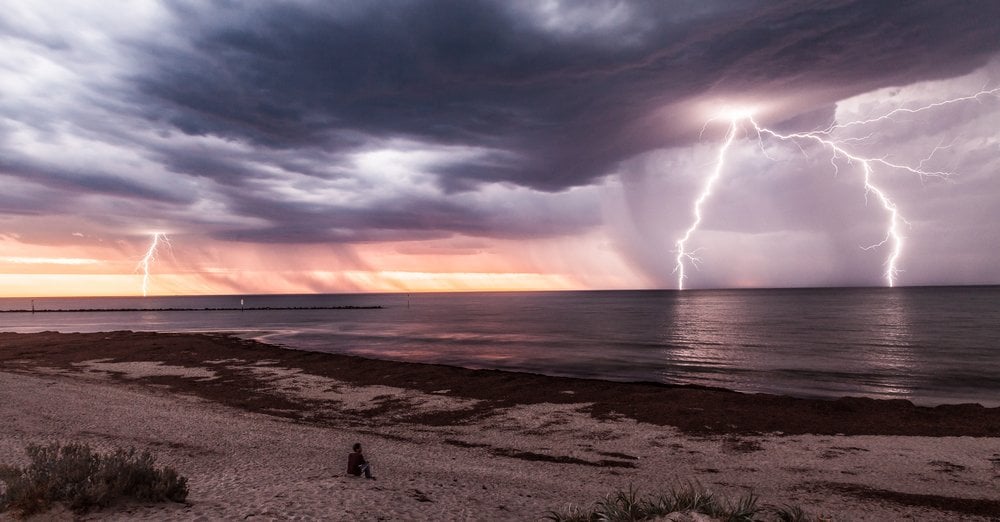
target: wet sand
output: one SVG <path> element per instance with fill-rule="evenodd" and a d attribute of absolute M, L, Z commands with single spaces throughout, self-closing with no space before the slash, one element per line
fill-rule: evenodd
<path fill-rule="evenodd" d="M 798 504 L 808 511 L 845 520 L 941 519 L 987 519 L 1000 513 L 1000 409 L 973 405 L 916 407 L 907 402 L 863 399 L 811 400 L 692 387 L 620 383 L 384 361 L 293 350 L 217 335 L 115 332 L 92 334 L 0 334 L 0 452 L 2 462 L 22 462 L 24 444 L 59 440 L 87 442 L 101 447 L 134 446 L 150 450 L 192 480 L 188 505 L 122 507 L 93 517 L 217 519 L 289 518 L 384 520 L 423 519 L 531 520 L 571 503 L 589 504 L 609 492 L 634 485 L 645 491 L 658 491 L 691 479 L 732 498 L 752 488 L 766 505 Z M 376 481 L 349 478 L 342 474 L 347 451 L 355 440 L 364 443 L 380 479 Z"/>

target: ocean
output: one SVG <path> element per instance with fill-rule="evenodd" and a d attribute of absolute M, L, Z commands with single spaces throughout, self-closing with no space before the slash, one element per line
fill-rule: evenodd
<path fill-rule="evenodd" d="M 1000 407 L 1000 286 L 962 287 L 645 291 L 285 295 L 94 298 L 0 299 L 0 310 L 25 310 L 0 314 L 0 331 L 31 332 L 45 331 L 82 332 L 121 330 L 177 332 L 227 332 L 292 348 L 387 359 L 623 381 L 647 381 L 720 387 L 747 392 L 764 392 L 803 397 L 859 396 L 910 400 L 923 405 L 971 402 Z M 71 310 L 112 309 L 117 311 L 40 312 L 53 309 Z M 332 309 L 339 306 L 382 307 L 373 309 Z"/>

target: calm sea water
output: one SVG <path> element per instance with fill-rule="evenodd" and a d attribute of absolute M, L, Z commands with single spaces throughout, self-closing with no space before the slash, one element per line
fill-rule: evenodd
<path fill-rule="evenodd" d="M 934 288 L 559 292 L 515 293 L 314 295 L 242 296 L 247 307 L 384 306 L 373 310 L 159 311 L 152 312 L 0 313 L 0 331 L 42 331 L 85 332 L 130 329 L 178 332 L 225 331 L 290 347 L 378 358 L 617 380 L 699 384 L 752 392 L 770 392 L 809 397 L 860 396 L 909 399 L 919 404 L 976 402 L 989 406 L 1000 406 L 1000 287 L 940 287 Z M 239 308 L 241 296 L 206 297 L 35 299 L 35 308 Z M 29 299 L 0 299 L 0 310 L 31 309 Z"/>

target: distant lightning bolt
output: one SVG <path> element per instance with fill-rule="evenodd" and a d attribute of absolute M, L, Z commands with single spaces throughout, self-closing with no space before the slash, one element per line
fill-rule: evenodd
<path fill-rule="evenodd" d="M 675 271 L 678 275 L 678 289 L 682 290 L 685 277 L 685 259 L 696 265 L 699 260 L 687 251 L 687 243 L 702 221 L 702 208 L 712 191 L 714 185 L 721 176 L 727 154 L 741 126 L 747 124 L 753 127 L 760 151 L 769 158 L 763 143 L 765 136 L 792 143 L 804 152 L 801 142 L 814 142 L 831 151 L 830 161 L 836 173 L 839 169 L 836 161 L 841 157 L 849 163 L 860 163 L 866 197 L 873 193 L 889 217 L 884 240 L 862 249 L 869 250 L 891 243 L 892 249 L 886 259 L 884 276 L 887 286 L 894 287 L 899 272 L 898 263 L 903 250 L 903 236 L 900 229 L 902 223 L 907 223 L 900 213 L 897 206 L 884 190 L 873 182 L 874 167 L 878 166 L 908 172 L 923 177 L 948 178 L 951 172 L 927 170 L 923 166 L 936 152 L 951 147 L 939 145 L 915 167 L 888 161 L 883 157 L 862 157 L 845 149 L 843 143 L 863 141 L 869 137 L 834 140 L 829 137 L 833 131 L 887 120 L 900 113 L 912 114 L 955 103 L 977 100 L 984 96 L 1000 96 L 1000 86 L 971 95 L 946 100 L 915 108 L 899 108 L 878 117 L 832 125 L 822 130 L 785 134 L 763 127 L 755 120 L 751 110 L 729 111 L 730 127 L 723 144 L 720 148 L 713 172 L 705 181 L 702 189 L 694 203 L 694 220 L 681 239 L 676 242 L 676 264 Z"/>
<path fill-rule="evenodd" d="M 897 108 L 883 115 L 877 117 L 864 120 L 857 120 L 848 122 L 841 124 L 834 124 L 821 131 L 817 131 L 818 134 L 829 134 L 833 131 L 850 127 L 865 125 L 890 119 L 894 116 L 901 113 L 914 114 L 947 105 L 973 100 L 978 101 L 981 97 L 988 96 L 996 96 L 1000 95 L 1000 87 L 987 90 L 985 89 L 974 94 L 933 103 L 915 108 Z"/>
<path fill-rule="evenodd" d="M 169 241 L 166 235 L 161 233 L 154 233 L 150 246 L 137 265 L 136 270 L 140 270 L 143 272 L 142 289 L 143 296 L 146 297 L 148 293 L 148 287 L 150 275 L 151 262 L 155 261 L 158 248 L 161 241 L 165 244 L 169 246 Z"/>

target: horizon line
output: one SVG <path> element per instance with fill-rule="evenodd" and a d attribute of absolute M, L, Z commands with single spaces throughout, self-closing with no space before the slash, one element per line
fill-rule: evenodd
<path fill-rule="evenodd" d="M 794 286 L 768 287 L 713 287 L 680 289 L 674 288 L 623 288 L 581 289 L 543 289 L 531 290 L 521 289 L 503 290 L 499 289 L 479 290 L 409 290 L 372 292 L 364 291 L 317 292 L 309 293 L 254 293 L 198 294 L 122 295 L 75 295 L 53 296 L 0 296 L 0 300 L 84 299 L 145 299 L 211 297 L 231 297 L 236 298 L 278 296 L 364 295 L 455 294 L 469 294 L 478 293 L 482 294 L 547 293 L 586 293 L 609 292 L 672 292 L 679 293 L 729 291 L 758 291 L 863 289 L 891 291 L 913 289 L 999 287 L 1000 283 L 949 283 L 943 284 L 899 285 L 892 287 L 881 285 Z"/>

